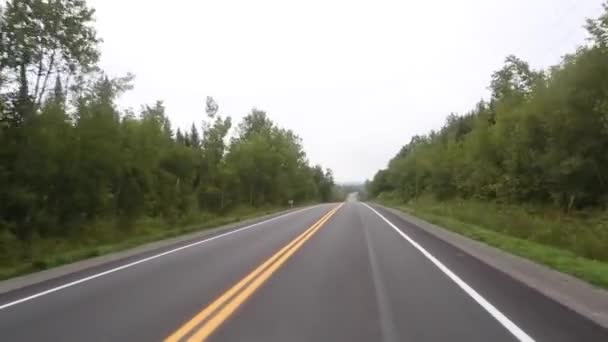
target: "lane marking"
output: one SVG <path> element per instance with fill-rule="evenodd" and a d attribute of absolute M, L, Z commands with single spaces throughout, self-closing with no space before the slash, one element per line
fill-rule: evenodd
<path fill-rule="evenodd" d="M 206 319 L 221 306 L 230 299 L 247 284 L 288 250 L 313 229 L 326 217 L 332 214 L 338 208 L 333 208 L 311 226 L 289 243 L 251 272 L 244 278 L 215 300 L 178 329 L 178 330 L 165 339 L 165 342 L 174 342 L 178 341 L 189 333 L 198 325 Z"/>
<path fill-rule="evenodd" d="M 307 210 L 318 207 L 318 205 L 301 209 L 284 214 L 234 230 L 203 240 L 173 249 L 142 259 L 114 268 L 74 281 L 19 299 L 0 305 L 0 310 L 1 310 L 53 293 L 97 278 L 144 263 L 176 252 L 202 244 L 223 237 L 252 228 Z"/>
<path fill-rule="evenodd" d="M 242 291 L 231 301 L 225 306 L 213 317 L 207 322 L 193 335 L 188 340 L 188 342 L 197 342 L 204 341 L 208 337 L 224 322 L 261 286 L 284 264 L 286 260 L 290 258 L 299 248 L 319 230 L 344 204 L 340 204 L 330 215 L 326 217 L 311 231 L 294 246 L 280 257 L 281 258 L 264 271 L 264 273 L 258 277 L 246 288 Z"/>
<path fill-rule="evenodd" d="M 382 278 L 380 268 L 376 251 L 370 235 L 369 229 L 363 227 L 365 242 L 368 254 L 368 259 L 370 264 L 375 295 L 377 299 L 378 319 L 380 322 L 382 342 L 399 342 L 397 331 L 395 325 L 395 320 L 392 313 L 391 302 L 389 296 L 387 295 L 385 283 Z"/>
<path fill-rule="evenodd" d="M 343 203 L 335 207 L 322 217 L 310 227 L 249 274 L 208 306 L 165 340 L 165 342 L 174 342 L 178 341 L 190 333 L 194 333 L 187 341 L 203 341 L 211 334 L 266 281 L 270 278 L 273 273 L 311 237 L 341 208 Z M 211 315 L 214 311 L 216 313 L 196 331 L 195 328 Z"/>
<path fill-rule="evenodd" d="M 453 281 L 493 317 L 500 323 L 513 335 L 520 341 L 525 342 L 535 342 L 532 338 L 508 318 L 470 286 L 448 268 L 414 240 L 400 230 L 396 226 L 377 211 L 366 203 L 361 203 L 364 205 L 378 216 L 384 221 L 420 252 Z"/>

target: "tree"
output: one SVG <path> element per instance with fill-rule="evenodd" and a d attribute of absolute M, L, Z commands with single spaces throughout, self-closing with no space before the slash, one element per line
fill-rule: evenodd
<path fill-rule="evenodd" d="M 219 106 L 212 97 L 207 97 L 205 111 L 208 119 L 203 122 L 201 147 L 203 151 L 203 161 L 204 165 L 201 174 L 205 185 L 202 195 L 202 201 L 208 206 L 214 207 L 222 210 L 226 202 L 226 188 L 228 185 L 230 172 L 224 172 L 224 167 L 226 147 L 226 137 L 232 125 L 231 117 L 224 118 L 218 116 Z"/>
<path fill-rule="evenodd" d="M 596 19 L 587 19 L 585 27 L 590 35 L 590 39 L 598 48 L 604 49 L 608 47 L 608 2 L 604 2 L 602 6 L 605 12 Z"/>
<path fill-rule="evenodd" d="M 489 103 L 482 101 L 470 112 L 462 116 L 450 114 L 441 130 L 421 137 L 417 135 L 397 153 L 386 169 L 378 171 L 369 185 L 369 193 L 373 196 L 389 193 L 405 201 L 412 200 L 423 194 L 432 195 L 441 200 L 456 197 L 498 201 L 512 203 L 538 203 L 555 205 L 566 211 L 578 208 L 608 205 L 608 158 L 605 152 L 608 148 L 608 65 L 606 57 L 606 40 L 608 29 L 608 2 L 604 7 L 604 13 L 597 18 L 588 20 L 587 27 L 593 44 L 579 48 L 575 53 L 565 56 L 560 64 L 543 71 L 533 71 L 527 63 L 513 56 L 508 56 L 503 67 L 492 74 L 491 88 L 492 94 Z"/>
<path fill-rule="evenodd" d="M 189 138 L 189 143 L 191 147 L 198 148 L 200 147 L 200 139 L 198 131 L 194 123 L 191 126 Z"/>
<path fill-rule="evenodd" d="M 88 8 L 84 0 L 11 0 L 4 11 L 0 29 L 3 33 L 2 40 L 3 49 L 12 53 L 0 54 L 0 70 L 7 69 L 8 73 L 14 75 L 19 87 L 17 112 L 22 116 L 27 114 L 22 111 L 27 109 L 26 104 L 29 98 L 33 110 L 39 108 L 46 94 L 48 83 L 51 76 L 63 77 L 65 86 L 69 85 L 70 79 L 83 72 L 87 72 L 93 69 L 99 57 L 97 46 L 99 42 L 92 24 L 94 11 Z"/>
<path fill-rule="evenodd" d="M 511 55 L 505 59 L 505 66 L 499 70 L 493 73 L 490 88 L 492 91 L 492 101 L 498 101 L 508 99 L 513 99 L 517 100 L 524 99 L 530 95 L 535 85 L 543 74 L 531 70 L 528 64 L 515 56 Z"/>
<path fill-rule="evenodd" d="M 207 115 L 210 119 L 213 119 L 216 114 L 219 110 L 219 106 L 215 100 L 211 97 L 209 95 L 206 99 L 206 104 L 205 111 Z"/>
<path fill-rule="evenodd" d="M 167 226 L 196 222 L 203 215 L 220 215 L 241 206 L 287 205 L 288 200 L 304 201 L 326 199 L 333 182 L 331 171 L 323 171 L 315 180 L 299 137 L 291 131 L 277 126 L 264 111 L 254 110 L 239 124 L 234 138 L 228 141 L 232 120 L 219 114 L 219 104 L 211 97 L 205 99 L 205 116 L 200 131 L 194 123 L 189 129 L 177 128 L 175 135 L 165 107 L 161 101 L 142 106 L 137 116 L 132 110 L 121 110 L 117 104 L 118 97 L 132 88 L 133 74 L 113 78 L 96 68 L 98 39 L 92 24 L 93 10 L 82 0 L 10 0 L 5 7 L 0 4 L 0 161 L 0 245 L 27 246 L 39 239 L 79 239 L 97 241 L 102 237 L 123 236 L 141 219 L 146 218 Z M 0 257 L 0 267 L 6 261 Z"/>
<path fill-rule="evenodd" d="M 180 144 L 185 144 L 185 140 L 184 136 L 179 128 L 178 127 L 176 134 L 176 142 Z"/>

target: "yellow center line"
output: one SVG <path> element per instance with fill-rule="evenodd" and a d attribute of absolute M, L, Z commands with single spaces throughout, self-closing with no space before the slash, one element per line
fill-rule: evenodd
<path fill-rule="evenodd" d="M 271 277 L 274 272 L 310 238 L 321 228 L 342 205 L 342 204 L 328 215 L 321 219 L 307 235 L 301 239 L 290 249 L 280 256 L 280 258 L 267 269 L 232 300 L 228 303 L 213 317 L 200 328 L 192 337 L 188 339 L 188 342 L 196 342 L 205 340 L 210 335 L 242 304 L 267 280 Z"/>
<path fill-rule="evenodd" d="M 287 259 L 280 256 L 293 254 L 303 243 L 306 240 L 338 210 L 344 204 L 340 204 L 325 215 L 318 221 L 280 250 L 240 281 L 210 304 L 171 335 L 165 339 L 165 342 L 177 342 L 192 331 L 198 325 L 210 316 L 214 312 L 234 296 L 249 283 L 266 269 L 271 267 L 275 261 L 282 263 Z M 209 324 L 205 324 L 195 336 L 198 336 L 200 332 L 204 330 Z M 227 316 L 217 324 L 213 330 L 227 318 Z M 266 278 L 267 279 L 273 271 L 277 269 L 278 265 Z M 218 315 L 225 311 L 222 309 Z M 265 271 L 261 277 L 267 274 Z M 255 287 L 259 287 L 263 281 Z M 203 340 L 205 337 L 196 339 Z M 237 305 L 231 312 L 239 306 Z"/>

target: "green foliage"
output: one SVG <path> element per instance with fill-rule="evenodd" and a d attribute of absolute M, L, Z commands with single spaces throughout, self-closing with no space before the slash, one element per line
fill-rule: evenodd
<path fill-rule="evenodd" d="M 370 196 L 377 196 L 384 192 L 393 192 L 403 201 L 409 201 L 430 193 L 438 199 L 462 198 L 520 204 L 531 203 L 552 205 L 567 211 L 592 207 L 605 208 L 608 200 L 608 111 L 608 47 L 606 40 L 608 8 L 605 4 L 606 12 L 597 19 L 587 21 L 592 44 L 579 48 L 577 52 L 564 58 L 562 62 L 546 71 L 534 71 L 523 61 L 513 56 L 506 57 L 505 66 L 493 74 L 490 88 L 493 93 L 489 102 L 482 101 L 465 116 L 450 115 L 441 130 L 422 136 L 416 136 L 391 160 L 387 168 L 379 171 L 368 185 Z"/>
<path fill-rule="evenodd" d="M 608 3 L 604 3 L 603 5 L 604 12 L 599 18 L 595 19 L 588 19 L 585 26 L 590 34 L 591 36 L 590 40 L 599 47 L 604 48 L 608 47 Z"/>
<path fill-rule="evenodd" d="M 343 184 L 338 184 L 334 186 L 333 191 L 333 197 L 334 201 L 344 201 L 349 200 L 349 195 L 353 194 L 357 194 L 356 198 L 360 201 L 364 201 L 367 199 L 366 192 L 366 185 L 362 183 L 347 183 Z"/>
<path fill-rule="evenodd" d="M 277 211 L 280 208 L 270 207 L 253 208 L 239 207 L 233 209 L 230 214 L 220 215 L 202 212 L 194 213 L 182 219 L 176 224 L 170 224 L 158 218 L 141 217 L 134 223 L 132 228 L 127 231 L 120 229 L 113 220 L 101 220 L 89 223 L 86 227 L 78 233 L 65 237 L 49 237 L 45 238 L 35 237 L 27 241 L 20 240 L 5 230 L 0 229 L 0 280 L 31 272 L 45 269 L 80 260 L 123 250 L 154 241 L 178 236 L 220 226 L 225 225 Z"/>
<path fill-rule="evenodd" d="M 608 238 L 605 213 L 589 212 L 566 216 L 559 211 L 553 211 L 549 208 L 536 206 L 508 205 L 470 200 L 437 201 L 427 197 L 423 197 L 404 206 L 393 199 L 379 200 L 388 205 L 397 206 L 401 210 L 463 235 L 548 266 L 562 272 L 570 274 L 596 285 L 608 288 L 608 255 L 605 248 Z"/>
<path fill-rule="evenodd" d="M 291 199 L 297 204 L 330 200 L 333 183 L 331 171 L 310 166 L 298 136 L 291 131 L 277 126 L 265 113 L 254 109 L 239 125 L 233 139 L 227 139 L 233 124 L 231 118 L 220 116 L 218 104 L 209 96 L 205 103 L 206 116 L 187 130 L 178 129 L 175 135 L 162 102 L 143 106 L 138 114 L 119 111 L 116 101 L 122 93 L 132 88 L 133 75 L 113 79 L 96 69 L 98 57 L 96 33 L 92 25 L 93 11 L 81 0 L 9 0 L 0 9 L 0 248 L 0 258 L 8 261 L 26 258 L 33 253 L 32 246 L 76 238 L 97 241 L 120 240 L 122 234 L 129 236 L 143 218 L 149 218 L 165 227 L 233 213 L 240 208 L 285 207 Z M 49 80 L 55 87 L 47 91 Z M 5 256 L 5 247 L 13 251 Z"/>
<path fill-rule="evenodd" d="M 574 53 L 563 58 L 562 62 L 546 71 L 534 71 L 524 62 L 513 56 L 507 57 L 504 67 L 493 74 L 490 88 L 493 93 L 489 102 L 482 101 L 465 116 L 450 115 L 441 130 L 421 137 L 414 137 L 390 162 L 387 168 L 379 171 L 367 186 L 369 194 L 381 202 L 396 205 L 417 216 L 467 236 L 534 260 L 601 286 L 608 287 L 608 230 L 605 210 L 608 203 L 608 90 L 608 35 L 608 5 L 604 5 L 605 12 L 597 19 L 587 21 L 591 44 L 581 47 Z"/>
<path fill-rule="evenodd" d="M 292 199 L 297 203 L 313 198 L 325 201 L 330 200 L 333 183 L 333 177 L 330 170 L 323 171 L 320 166 L 310 167 L 302 148 L 300 138 L 291 131 L 276 126 L 267 116 L 265 112 L 254 109 L 250 114 L 246 116 L 238 127 L 238 135 L 232 139 L 226 158 L 226 171 L 235 177 L 236 185 L 231 187 L 233 196 L 236 200 L 255 206 L 262 203 L 285 203 Z"/>
<path fill-rule="evenodd" d="M 194 127 L 187 143 L 182 135 L 174 137 L 162 102 L 143 107 L 138 118 L 120 113 L 113 102 L 120 89 L 115 81 L 103 76 L 80 98 L 74 112 L 67 113 L 65 107 L 52 98 L 20 127 L 11 127 L 3 130 L 1 153 L 11 163 L 3 164 L 0 182 L 4 185 L 0 190 L 0 220 L 9 223 L 12 233 L 22 239 L 29 239 L 33 234 L 57 236 L 65 235 L 87 223 L 102 218 L 121 218 L 117 223 L 126 229 L 140 216 L 157 217 L 172 223 L 199 210 L 221 213 L 243 204 L 255 207 L 267 205 L 286 205 L 290 199 L 296 203 L 330 200 L 333 183 L 331 171 L 309 166 L 299 138 L 290 131 L 280 128 L 263 114 L 268 129 L 251 128 L 227 144 L 226 137 L 231 126 L 231 118 L 214 117 L 212 123 L 203 124 L 203 137 L 199 141 Z"/>
<path fill-rule="evenodd" d="M 12 99 L 12 110 L 4 112 L 2 118 L 14 125 L 20 125 L 27 116 L 40 108 L 48 92 L 49 80 L 53 81 L 51 76 L 64 79 L 66 85 L 72 79 L 92 70 L 99 58 L 97 47 L 99 40 L 92 25 L 94 11 L 87 6 L 84 0 L 11 0 L 6 2 L 6 7 L 1 11 L 0 28 L 0 75 L 4 74 L 7 84 L 2 93 Z"/>

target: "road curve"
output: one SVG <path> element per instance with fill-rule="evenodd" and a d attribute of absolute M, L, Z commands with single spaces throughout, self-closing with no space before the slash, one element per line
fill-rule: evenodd
<path fill-rule="evenodd" d="M 608 341 L 608 331 L 451 245 L 434 237 L 381 207 L 355 202 L 314 206 L 249 227 L 155 251 L 0 295 L 0 341 L 181 341 L 206 339 L 210 341 L 589 341 Z"/>

